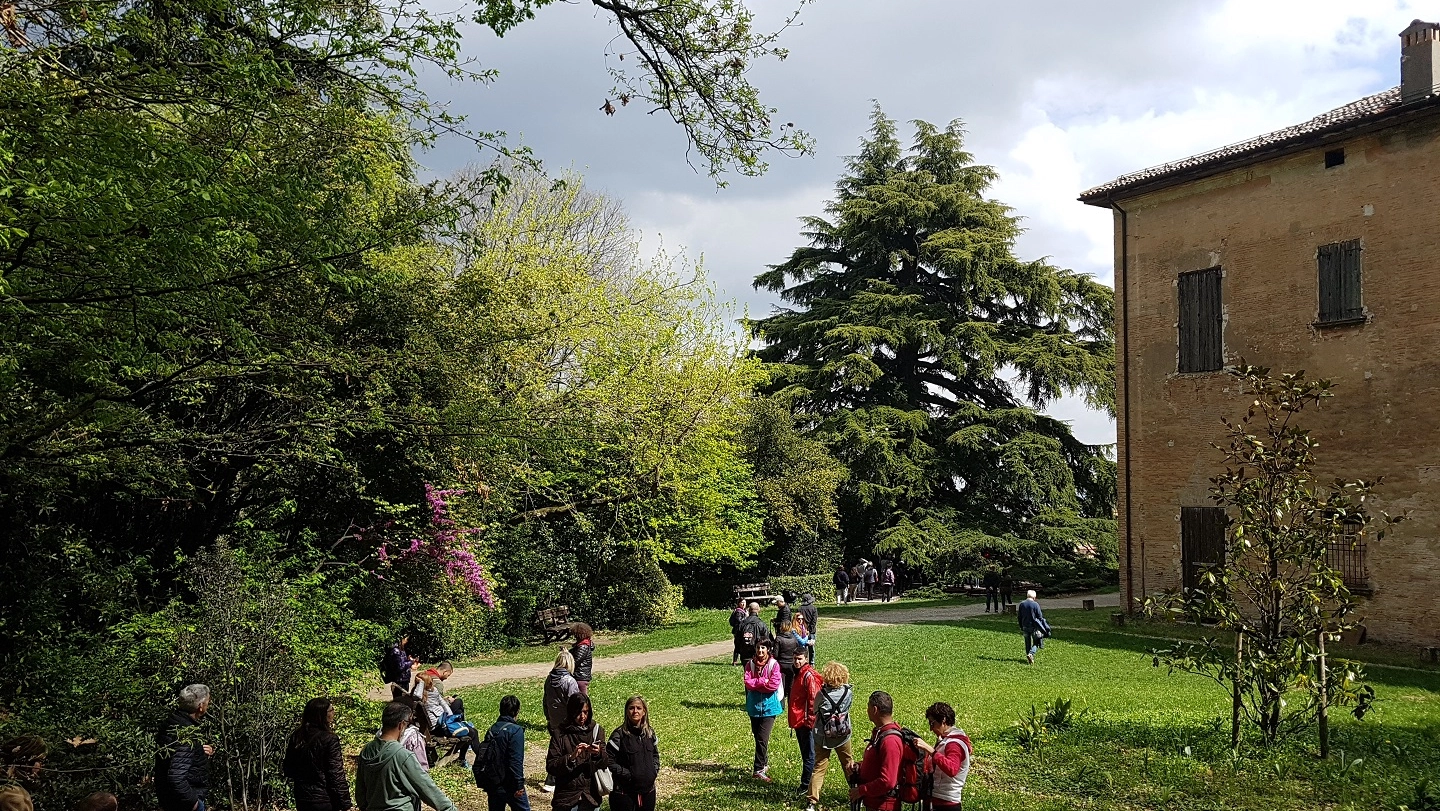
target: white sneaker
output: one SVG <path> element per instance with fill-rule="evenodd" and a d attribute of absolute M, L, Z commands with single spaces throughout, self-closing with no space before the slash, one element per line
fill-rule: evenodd
<path fill-rule="evenodd" d="M 542 784 L 542 790 L 546 793 L 553 793 L 555 790 L 555 786 L 550 784 Z"/>

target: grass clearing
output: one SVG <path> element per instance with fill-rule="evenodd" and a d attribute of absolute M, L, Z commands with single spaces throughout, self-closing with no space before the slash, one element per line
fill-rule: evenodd
<path fill-rule="evenodd" d="M 649 631 L 634 633 L 596 632 L 602 641 L 597 648 L 597 656 L 604 657 L 652 651 L 725 640 L 730 638 L 729 609 L 682 609 L 677 610 L 674 620 L 663 626 Z M 963 597 L 899 599 L 888 604 L 875 601 L 845 605 L 819 604 L 822 634 L 826 618 L 861 617 L 876 611 L 960 605 L 978 602 L 975 598 Z M 495 651 L 487 655 L 454 662 L 457 667 L 522 664 L 553 661 L 558 646 L 571 644 L 569 639 L 547 645 L 531 645 Z M 767 619 L 774 616 L 772 608 L 761 612 Z"/>
<path fill-rule="evenodd" d="M 1021 639 L 1011 617 L 837 630 L 823 638 L 822 659 L 836 658 L 849 664 L 860 700 L 875 688 L 893 693 L 901 723 L 923 731 L 923 708 L 941 699 L 956 706 L 958 722 L 976 741 L 977 764 L 966 793 L 966 809 L 1311 809 L 1393 809 L 1412 800 L 1416 783 L 1440 772 L 1440 672 L 1376 668 L 1370 675 L 1381 700 L 1376 711 L 1361 723 L 1340 712 L 1331 724 L 1335 755 L 1327 763 L 1313 759 L 1313 737 L 1271 752 L 1249 747 L 1236 759 L 1228 751 L 1228 697 L 1206 679 L 1151 668 L 1143 652 L 1154 640 L 1087 622 L 1108 621 L 1108 612 L 1056 612 L 1051 621 L 1062 629 L 1031 668 L 1023 662 Z M 625 697 L 638 693 L 649 699 L 671 790 L 661 805 L 677 809 L 803 809 L 804 801 L 793 792 L 799 775 L 799 756 L 788 730 L 778 727 L 771 746 L 773 785 L 763 785 L 750 778 L 751 743 L 738 672 L 725 658 L 688 665 L 661 667 L 598 678 L 591 686 L 598 717 L 607 730 L 619 719 Z M 533 744 L 545 741 L 538 679 L 463 690 L 473 719 L 484 728 L 501 696 L 512 691 L 523 700 L 522 721 Z M 1071 699 L 1084 713 L 1068 731 L 1050 734 L 1036 750 L 1018 744 L 1013 725 L 1019 715 L 1058 696 Z M 828 809 L 845 808 L 845 786 L 832 769 L 821 804 Z M 723 612 L 716 613 L 721 640 L 729 632 Z M 856 732 L 868 726 L 859 712 Z"/>

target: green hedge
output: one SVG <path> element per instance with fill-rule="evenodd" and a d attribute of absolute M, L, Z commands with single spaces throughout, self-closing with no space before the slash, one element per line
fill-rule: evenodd
<path fill-rule="evenodd" d="M 809 591 L 813 596 L 817 604 L 834 604 L 835 591 L 832 580 L 832 574 L 812 574 L 804 575 L 771 576 L 768 580 L 772 588 L 772 593 L 777 594 L 787 591 L 794 591 L 797 595 Z"/>

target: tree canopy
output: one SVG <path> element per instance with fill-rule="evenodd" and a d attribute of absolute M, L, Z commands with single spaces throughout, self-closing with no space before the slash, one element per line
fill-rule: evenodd
<path fill-rule="evenodd" d="M 776 292 L 788 305 L 753 323 L 760 358 L 778 368 L 773 390 L 849 469 L 841 520 L 849 549 L 891 551 L 916 564 L 988 549 L 1007 550 L 1021 543 L 1071 555 L 1089 539 L 1113 539 L 1114 466 L 1103 449 L 1077 441 L 1067 424 L 1043 413 L 1043 407 L 1066 392 L 1080 395 L 1093 406 L 1113 409 L 1112 291 L 1086 275 L 1014 256 L 1020 222 L 1005 205 L 984 196 L 998 175 L 966 153 L 958 120 L 942 129 L 920 120 L 910 149 L 902 148 L 893 122 L 876 108 L 870 133 L 840 179 L 825 216 L 804 219 L 806 244 L 756 279 L 755 286 Z"/>

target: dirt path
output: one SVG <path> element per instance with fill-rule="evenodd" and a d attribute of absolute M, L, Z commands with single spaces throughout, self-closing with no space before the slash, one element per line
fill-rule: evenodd
<path fill-rule="evenodd" d="M 842 630 L 889 625 L 958 620 L 985 614 L 981 603 L 967 605 L 912 608 L 899 607 L 867 613 L 864 619 L 840 618 L 825 618 L 822 608 L 820 629 L 827 634 Z M 731 655 L 733 641 L 727 640 L 717 642 L 607 657 L 597 656 L 594 662 L 594 673 L 609 674 L 652 667 L 690 663 Z M 445 683 L 447 690 L 526 678 L 543 678 L 553 667 L 547 662 L 507 665 L 477 666 L 457 669 Z M 1044 600 L 1042 607 L 1060 609 L 1081 607 L 1081 596 Z M 1119 593 L 1093 595 L 1097 608 L 1119 606 Z M 380 694 L 380 700 L 384 700 L 389 694 Z"/>

